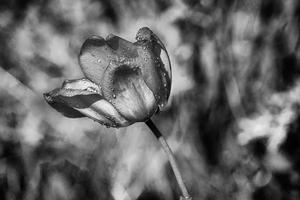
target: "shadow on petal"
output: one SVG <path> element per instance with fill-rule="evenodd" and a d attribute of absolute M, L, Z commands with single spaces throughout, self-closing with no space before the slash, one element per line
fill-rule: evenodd
<path fill-rule="evenodd" d="M 44 97 L 48 104 L 56 110 L 63 114 L 65 116 L 71 118 L 77 118 L 86 117 L 83 114 L 69 106 L 64 104 L 64 103 L 54 101 L 52 98 L 50 93 L 46 93 L 45 92 Z"/>
<path fill-rule="evenodd" d="M 104 97 L 110 98 L 111 102 L 118 111 L 124 116 L 132 121 L 144 121 L 151 117 L 156 110 L 157 106 L 156 101 L 154 95 L 145 82 L 143 78 L 141 73 L 141 69 L 137 67 L 136 68 L 132 68 L 126 65 L 122 65 L 115 71 L 112 78 L 111 89 L 104 88 L 103 92 L 106 96 Z"/>

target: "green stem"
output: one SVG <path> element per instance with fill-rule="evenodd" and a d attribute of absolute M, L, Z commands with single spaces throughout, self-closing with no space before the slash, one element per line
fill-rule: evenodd
<path fill-rule="evenodd" d="M 152 121 L 150 118 L 149 120 L 145 122 L 159 141 L 161 144 L 163 149 L 167 155 L 171 166 L 173 170 L 176 180 L 182 193 L 183 198 L 187 200 L 191 200 L 192 199 L 190 196 L 184 183 L 180 172 L 176 161 L 172 151 L 167 143 L 167 142 L 158 129 Z"/>

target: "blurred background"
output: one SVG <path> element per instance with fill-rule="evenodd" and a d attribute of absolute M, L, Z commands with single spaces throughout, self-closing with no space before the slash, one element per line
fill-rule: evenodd
<path fill-rule="evenodd" d="M 174 152 L 187 187 L 193 199 L 214 200 L 270 200 L 300 200 L 300 82 L 299 49 L 300 1 L 296 0 L 104 0 L 1 0 L 0 5 L 0 200 L 100 200 L 178 200 L 180 192 L 166 157 L 155 138 L 143 122 L 119 129 L 107 128 L 85 118 L 71 119 L 64 117 L 45 103 L 42 94 L 60 86 L 63 80 L 83 77 L 77 58 L 81 45 L 89 35 L 98 35 L 105 37 L 111 32 L 133 42 L 138 28 L 149 26 L 165 44 L 171 58 L 173 74 L 171 97 L 165 110 L 152 118 L 167 139 Z"/>

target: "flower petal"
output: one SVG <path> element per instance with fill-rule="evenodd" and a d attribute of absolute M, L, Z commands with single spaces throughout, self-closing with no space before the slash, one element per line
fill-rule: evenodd
<path fill-rule="evenodd" d="M 147 27 L 140 28 L 136 36 L 136 40 L 139 42 L 151 42 L 154 46 L 155 44 L 154 49 L 153 47 L 156 56 L 161 56 L 162 58 L 161 57 L 162 62 L 166 64 L 165 66 L 160 66 L 163 67 L 164 67 L 170 78 L 170 80 L 172 76 L 171 71 L 171 64 L 168 53 L 163 43 L 156 34 Z M 163 52 L 160 51 L 162 50 Z"/>
<path fill-rule="evenodd" d="M 144 27 L 140 29 L 139 30 L 136 36 L 137 42 L 137 43 L 141 43 L 146 44 L 149 46 L 152 53 L 151 57 L 154 58 L 155 65 L 156 67 L 160 82 L 160 86 L 161 87 L 157 88 L 157 85 L 149 84 L 149 83 L 158 81 L 155 76 L 149 76 L 149 78 L 145 80 L 146 82 L 150 87 L 152 91 L 155 91 L 156 99 L 158 100 L 159 106 L 161 109 L 167 102 L 170 94 L 172 77 L 171 66 L 171 64 L 169 56 L 164 44 L 162 42 L 157 35 L 152 32 L 148 27 Z M 156 80 L 151 80 L 151 79 L 155 79 Z"/>
<path fill-rule="evenodd" d="M 110 85 L 110 87 L 103 87 L 103 93 L 106 99 L 108 99 L 121 114 L 125 117 L 131 121 L 144 121 L 153 115 L 157 108 L 156 100 L 152 92 L 147 85 L 144 80 L 142 75 L 141 68 L 124 65 L 120 65 L 113 62 L 109 65 L 114 65 L 114 67 L 110 67 L 115 69 L 111 77 L 103 77 L 107 79 L 107 85 Z"/>
<path fill-rule="evenodd" d="M 106 41 L 107 45 L 111 47 L 114 51 L 114 53 L 119 57 L 117 58 L 122 59 L 129 58 L 134 59 L 137 57 L 138 57 L 137 47 L 132 43 L 124 39 L 119 37 L 112 34 L 111 34 L 107 36 Z"/>
<path fill-rule="evenodd" d="M 83 114 L 69 106 L 56 100 L 56 102 L 53 97 L 54 95 L 58 90 L 59 89 L 56 89 L 48 93 L 45 93 L 43 94 L 45 99 L 49 105 L 59 112 L 63 114 L 65 116 L 71 118 L 75 118 L 86 117 Z"/>
<path fill-rule="evenodd" d="M 65 81 L 62 87 L 54 90 L 48 93 L 44 94 L 45 99 L 51 106 L 64 115 L 68 117 L 88 117 L 102 124 L 109 126 L 115 127 L 126 126 L 131 123 L 122 116 L 121 116 L 115 108 L 101 96 L 99 87 L 95 84 L 87 79 L 78 79 L 76 80 Z"/>
<path fill-rule="evenodd" d="M 77 110 L 81 113 L 82 113 L 88 117 L 100 123 L 110 127 L 124 127 L 129 125 L 133 123 L 131 122 L 130 122 L 122 116 L 119 113 L 113 106 L 113 105 L 104 99 L 100 99 L 102 100 L 97 101 L 92 104 L 87 108 L 74 108 Z"/>
<path fill-rule="evenodd" d="M 83 43 L 79 56 L 79 63 L 82 69 L 82 70 L 86 77 L 95 83 L 99 85 L 101 81 L 104 72 L 110 61 L 115 55 L 115 54 L 112 49 L 108 46 L 106 42 L 102 37 L 96 36 L 91 36 Z"/>
<path fill-rule="evenodd" d="M 161 110 L 167 103 L 168 99 L 170 95 L 172 78 L 171 75 L 171 71 L 168 71 L 165 66 L 169 65 L 170 66 L 171 66 L 169 61 L 170 60 L 165 57 L 168 57 L 166 51 L 163 50 L 160 57 L 159 55 L 159 57 L 162 61 L 161 61 L 157 63 L 158 67 L 158 73 L 160 77 L 161 81 L 161 85 L 162 84 L 159 90 L 158 97 L 158 103 Z M 164 59 L 166 61 L 163 61 Z"/>
<path fill-rule="evenodd" d="M 101 86 L 101 79 L 103 78 L 103 74 L 109 64 L 112 60 L 116 60 L 131 57 L 129 58 L 133 58 L 138 56 L 136 46 L 132 43 L 112 34 L 110 34 L 105 41 L 102 37 L 96 36 L 92 36 L 87 39 L 82 46 L 79 57 L 79 63 L 86 77 L 95 83 Z"/>

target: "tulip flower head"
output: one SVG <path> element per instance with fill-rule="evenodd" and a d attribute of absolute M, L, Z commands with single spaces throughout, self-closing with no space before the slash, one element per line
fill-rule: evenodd
<path fill-rule="evenodd" d="M 171 85 L 171 67 L 169 57 L 164 45 L 158 37 L 148 28 L 144 27 L 139 30 L 136 36 L 136 42 L 133 43 L 112 34 L 105 39 L 99 36 L 91 36 L 82 45 L 79 56 L 79 64 L 86 78 L 71 80 L 66 80 L 61 87 L 44 94 L 46 101 L 54 108 L 65 116 L 74 118 L 83 117 L 88 117 L 108 127 L 124 127 L 134 123 L 147 121 L 153 114 L 163 108 L 166 104 L 169 97 Z"/>

